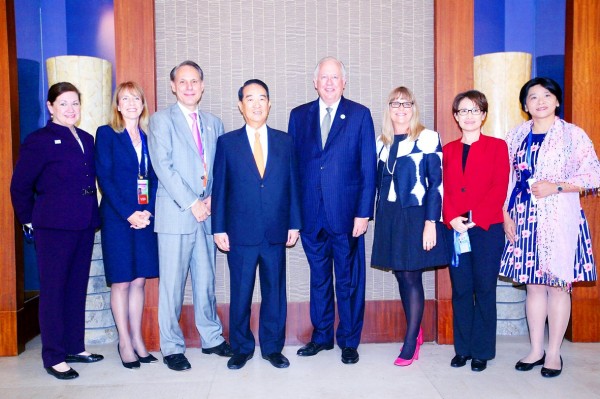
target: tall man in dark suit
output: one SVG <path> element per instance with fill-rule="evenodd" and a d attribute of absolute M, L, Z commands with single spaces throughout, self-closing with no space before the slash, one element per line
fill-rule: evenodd
<path fill-rule="evenodd" d="M 346 81 L 345 65 L 333 57 L 326 57 L 319 62 L 314 72 L 314 84 L 320 98 L 291 110 L 288 131 L 294 141 L 300 177 L 303 224 L 302 243 L 311 269 L 310 286 L 310 310 L 311 320 L 314 328 L 311 341 L 296 353 L 301 356 L 312 356 L 323 350 L 332 349 L 334 340 L 334 297 L 333 276 L 334 272 L 339 321 L 336 336 L 338 346 L 342 349 L 342 362 L 348 364 L 359 362 L 358 350 L 363 323 L 365 299 L 365 267 L 364 234 L 373 215 L 375 191 L 376 163 L 375 135 L 373 122 L 369 109 L 342 96 Z"/>
<path fill-rule="evenodd" d="M 289 360 L 281 353 L 285 340 L 286 304 L 286 269 L 285 247 L 294 245 L 298 239 L 301 222 L 297 171 L 291 137 L 283 132 L 268 127 L 266 123 L 271 104 L 267 85 L 257 78 L 245 82 L 238 92 L 239 101 L 238 106 L 246 122 L 242 128 L 221 136 L 218 141 L 214 165 L 213 204 L 212 225 L 216 244 L 222 250 L 228 252 L 227 257 L 230 270 L 230 341 L 234 354 L 227 364 L 230 369 L 241 369 L 254 354 L 255 340 L 250 328 L 250 315 L 257 265 L 258 264 L 262 298 L 259 323 L 259 338 L 262 356 L 277 368 L 289 367 Z"/>
<path fill-rule="evenodd" d="M 223 134 L 223 123 L 215 115 L 198 109 L 204 89 L 203 70 L 194 61 L 184 61 L 170 71 L 171 88 L 177 99 L 177 103 L 153 115 L 150 120 L 148 139 L 149 150 L 155 172 L 159 181 L 156 197 L 155 216 L 155 230 L 158 235 L 159 257 L 159 306 L 158 315 L 161 351 L 164 357 L 164 362 L 170 369 L 178 371 L 189 370 L 191 366 L 184 354 L 186 348 L 182 331 L 179 324 L 187 274 L 191 272 L 195 323 L 201 337 L 202 352 L 228 357 L 232 355 L 229 345 L 222 336 L 222 325 L 217 315 L 215 293 L 215 247 L 210 223 L 212 182 L 212 168 L 217 138 Z"/>

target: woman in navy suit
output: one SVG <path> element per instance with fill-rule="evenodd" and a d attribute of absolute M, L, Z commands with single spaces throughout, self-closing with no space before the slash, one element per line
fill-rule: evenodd
<path fill-rule="evenodd" d="M 66 364 L 72 362 L 90 363 L 102 360 L 102 356 L 85 351 L 84 338 L 86 292 L 90 268 L 95 230 L 99 225 L 99 219 L 95 185 L 94 142 L 91 135 L 75 126 L 80 119 L 80 93 L 72 83 L 61 82 L 51 86 L 48 92 L 47 107 L 52 117 L 46 126 L 30 134 L 21 146 L 19 159 L 15 167 L 11 184 L 11 197 L 17 217 L 24 226 L 24 230 L 33 232 L 38 263 L 40 283 L 39 318 L 42 342 L 42 355 L 44 366 L 49 374 L 59 379 L 72 379 L 78 377 L 78 373 Z"/>
<path fill-rule="evenodd" d="M 470 358 L 472 371 L 483 371 L 487 366 L 487 360 L 495 358 L 496 330 L 496 284 L 504 242 L 502 208 L 506 195 L 509 174 L 508 151 L 506 141 L 482 134 L 481 129 L 488 107 L 487 99 L 482 92 L 471 90 L 457 95 L 453 102 L 453 115 L 462 132 L 462 137 L 445 145 L 443 149 L 444 186 L 443 217 L 447 228 L 448 244 L 454 243 L 454 255 L 450 272 L 452 291 L 454 346 L 456 354 L 451 361 L 451 367 L 463 367 Z"/>
<path fill-rule="evenodd" d="M 400 294 L 407 322 L 407 328 L 402 349 L 394 364 L 398 366 L 409 366 L 419 355 L 419 348 L 423 341 L 422 332 L 420 326 L 424 309 L 424 293 L 421 274 L 425 268 L 448 264 L 449 257 L 440 221 L 442 203 L 441 192 L 442 188 L 441 145 L 439 136 L 436 132 L 426 129 L 420 122 L 417 104 L 411 91 L 405 87 L 398 87 L 390 93 L 384 115 L 382 133 L 377 140 L 378 165 L 377 184 L 378 191 L 372 259 L 371 266 L 393 271 L 399 285 Z"/>
<path fill-rule="evenodd" d="M 157 240 L 152 219 L 158 182 L 149 157 L 146 134 L 149 113 L 142 89 L 135 82 L 123 82 L 116 88 L 112 103 L 112 112 L 110 124 L 98 128 L 96 136 L 96 160 L 98 181 L 102 194 L 100 209 L 102 224 L 101 232 L 103 255 L 107 284 L 111 286 L 111 306 L 119 336 L 118 350 L 124 367 L 131 369 L 140 367 L 140 363 L 158 362 L 156 358 L 148 353 L 142 337 L 141 327 L 144 302 L 145 279 L 158 277 L 158 257 Z"/>

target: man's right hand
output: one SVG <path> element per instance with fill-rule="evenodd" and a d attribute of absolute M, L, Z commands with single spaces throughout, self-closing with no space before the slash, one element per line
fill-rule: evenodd
<path fill-rule="evenodd" d="M 199 200 L 197 200 L 191 207 L 191 211 L 195 218 L 196 218 L 197 222 L 202 222 L 207 219 L 210 215 L 210 211 L 207 206 L 203 201 Z"/>
<path fill-rule="evenodd" d="M 214 240 L 219 249 L 220 249 L 225 252 L 228 252 L 230 249 L 229 239 L 227 233 L 218 233 L 214 234 Z"/>

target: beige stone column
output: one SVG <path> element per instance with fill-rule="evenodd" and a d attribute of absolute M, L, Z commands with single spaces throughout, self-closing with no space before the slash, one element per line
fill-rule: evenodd
<path fill-rule="evenodd" d="M 521 110 L 519 100 L 519 93 L 522 86 L 530 79 L 532 58 L 531 54 L 518 52 L 501 52 L 481 55 L 474 57 L 474 88 L 482 92 L 486 95 L 489 104 L 487 117 L 483 129 L 484 134 L 504 139 L 507 132 L 527 119 L 527 115 Z M 497 335 L 527 335 L 527 327 L 525 311 L 525 304 L 526 294 L 524 285 L 517 286 L 505 279 L 499 279 L 497 286 Z"/>
<path fill-rule="evenodd" d="M 99 58 L 83 56 L 60 56 L 47 59 L 46 63 L 48 78 L 48 86 L 61 82 L 69 82 L 75 85 L 81 93 L 81 117 L 78 127 L 95 136 L 97 128 L 108 123 L 110 117 L 112 89 L 112 66 L 110 62 Z M 118 337 L 110 306 L 110 289 L 106 284 L 100 239 L 100 233 L 96 232 L 86 302 L 86 329 L 85 338 L 87 344 L 100 344 L 114 341 Z"/>

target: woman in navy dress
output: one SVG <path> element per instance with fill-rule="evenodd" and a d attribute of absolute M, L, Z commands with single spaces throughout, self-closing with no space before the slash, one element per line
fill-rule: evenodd
<path fill-rule="evenodd" d="M 442 205 L 442 172 L 441 145 L 439 135 L 421 125 L 417 104 L 410 90 L 399 86 L 390 93 L 384 115 L 382 133 L 377 140 L 378 166 L 377 185 L 378 191 L 373 250 L 371 263 L 373 267 L 393 271 L 399 285 L 401 299 L 407 322 L 407 328 L 402 349 L 394 364 L 400 366 L 408 366 L 418 357 L 423 338 L 420 326 L 424 309 L 424 295 L 422 275 L 425 268 L 448 264 L 449 256 L 440 220 Z"/>
<path fill-rule="evenodd" d="M 49 374 L 59 379 L 72 379 L 78 377 L 78 373 L 66 364 L 74 362 L 90 363 L 102 360 L 102 356 L 85 351 L 84 338 L 86 293 L 91 261 L 95 230 L 99 225 L 99 219 L 95 183 L 94 142 L 91 135 L 75 126 L 79 122 L 81 106 L 79 90 L 72 84 L 65 81 L 52 85 L 48 91 L 47 106 L 52 118 L 46 126 L 30 134 L 21 145 L 20 154 L 11 182 L 11 197 L 17 217 L 24 226 L 24 230 L 33 230 L 40 280 L 39 319 L 42 343 L 42 355 L 44 366 Z"/>
<path fill-rule="evenodd" d="M 562 101 L 562 89 L 553 79 L 539 77 L 530 80 L 521 89 L 519 99 L 523 110 L 532 118 L 509 132 L 507 138 L 512 170 L 512 180 L 504 214 L 504 229 L 508 239 L 502 256 L 500 274 L 520 283 L 525 283 L 527 288 L 526 311 L 531 347 L 529 353 L 515 364 L 515 368 L 520 371 L 528 371 L 542 364 L 541 374 L 545 377 L 557 377 L 562 371 L 561 345 L 569 322 L 571 305 L 570 294 L 574 281 L 595 281 L 597 277 L 591 242 L 589 225 L 580 204 L 579 195 L 582 190 L 600 187 L 600 165 L 591 140 L 582 129 L 557 117 Z M 545 328 L 548 319 L 548 347 L 544 352 Z"/>
<path fill-rule="evenodd" d="M 144 302 L 145 279 L 158 277 L 158 258 L 157 239 L 154 229 L 153 217 L 157 180 L 149 157 L 146 135 L 144 131 L 147 127 L 149 113 L 142 89 L 135 82 L 123 82 L 116 88 L 112 103 L 112 114 L 110 124 L 98 128 L 96 136 L 96 160 L 98 181 L 102 194 L 100 209 L 102 221 L 101 233 L 104 265 L 107 283 L 111 288 L 111 306 L 119 336 L 118 349 L 124 368 L 139 368 L 141 363 L 150 363 L 158 360 L 147 351 L 142 336 L 141 327 Z"/>

